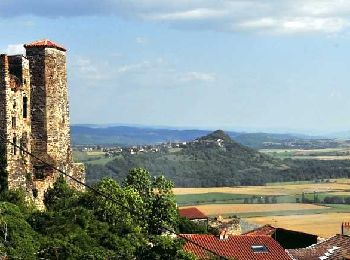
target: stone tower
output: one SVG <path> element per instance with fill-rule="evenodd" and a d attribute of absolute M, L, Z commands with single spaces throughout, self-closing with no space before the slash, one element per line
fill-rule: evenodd
<path fill-rule="evenodd" d="M 48 163 L 84 182 L 85 178 L 83 165 L 73 163 L 71 147 L 69 116 L 68 91 L 66 65 L 66 48 L 48 40 L 42 40 L 24 45 L 26 52 L 26 57 L 20 56 L 10 56 L 2 55 L 0 62 L 0 131 L 10 140 L 25 146 L 31 153 Z M 6 167 L 8 174 L 8 188 L 24 188 L 39 207 L 42 206 L 44 193 L 54 182 L 60 174 L 41 161 L 17 152 L 13 145 L 3 144 L 6 149 Z M 76 188 L 81 189 L 83 188 L 67 179 L 70 184 Z"/>

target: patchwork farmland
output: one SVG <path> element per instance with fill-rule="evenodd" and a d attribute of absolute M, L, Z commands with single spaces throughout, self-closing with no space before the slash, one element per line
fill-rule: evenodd
<path fill-rule="evenodd" d="M 342 221 L 350 221 L 350 205 L 345 203 L 341 204 L 326 204 L 322 202 L 327 197 L 344 198 L 350 197 L 350 183 L 348 179 L 336 179 L 321 183 L 306 182 L 298 183 L 281 183 L 262 186 L 234 187 L 212 188 L 175 188 L 174 193 L 176 194 L 178 205 L 182 207 L 195 206 L 205 213 L 209 216 L 214 217 L 220 215 L 228 218 L 232 216 L 237 216 L 243 218 L 248 222 L 261 225 L 268 224 L 279 227 L 295 229 L 304 232 L 313 233 L 323 237 L 328 237 L 338 233 Z M 306 200 L 312 201 L 311 203 L 301 203 L 302 197 Z M 314 198 L 318 199 L 318 203 L 313 203 Z"/>

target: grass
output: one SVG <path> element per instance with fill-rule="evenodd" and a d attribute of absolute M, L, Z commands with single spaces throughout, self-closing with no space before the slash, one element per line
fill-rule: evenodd
<path fill-rule="evenodd" d="M 328 160 L 350 160 L 350 152 L 349 147 L 339 147 L 338 148 L 334 148 L 312 149 L 305 149 L 307 150 L 301 149 L 262 149 L 259 151 L 272 156 L 282 159 L 289 158 L 295 159 L 299 159 Z"/>
<path fill-rule="evenodd" d="M 105 153 L 103 152 L 97 151 L 85 152 L 77 151 L 73 151 L 73 159 L 77 162 L 82 162 L 87 164 L 91 164 L 104 165 L 109 162 L 113 160 L 119 156 L 111 157 L 112 158 L 105 157 Z"/>
<path fill-rule="evenodd" d="M 233 204 L 243 204 L 245 199 L 248 199 L 248 205 L 252 199 L 256 203 L 260 197 L 264 203 L 266 195 L 255 194 L 257 195 L 237 194 L 224 193 L 214 192 L 211 193 L 193 194 L 188 194 L 176 195 L 177 202 L 180 206 L 185 205 L 198 205 L 211 203 L 216 204 L 214 203 Z M 301 196 L 282 195 L 284 196 L 267 196 L 271 202 L 272 197 L 276 197 L 277 203 L 292 203 L 296 202 L 296 198 Z"/>
<path fill-rule="evenodd" d="M 107 163 L 115 159 L 115 157 L 108 158 L 107 156 L 107 158 L 103 157 L 104 158 L 99 158 L 94 160 L 90 160 L 85 162 L 87 164 L 105 165 Z"/>

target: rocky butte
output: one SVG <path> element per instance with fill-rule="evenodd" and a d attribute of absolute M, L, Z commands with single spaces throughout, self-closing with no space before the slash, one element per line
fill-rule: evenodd
<path fill-rule="evenodd" d="M 43 208 L 44 193 L 58 179 L 59 173 L 41 161 L 45 162 L 56 167 L 79 180 L 85 183 L 85 170 L 83 164 L 73 163 L 70 136 L 70 124 L 68 94 L 66 62 L 66 48 L 49 40 L 40 40 L 24 45 L 27 55 L 11 55 L 1 54 L 0 59 L 0 143 L 3 157 L 2 186 L 11 189 L 24 189 L 28 199 L 32 199 L 38 208 Z M 67 178 L 67 182 L 75 188 L 80 190 L 84 187 Z M 26 153 L 21 149 L 25 150 L 42 159 L 38 160 Z"/>

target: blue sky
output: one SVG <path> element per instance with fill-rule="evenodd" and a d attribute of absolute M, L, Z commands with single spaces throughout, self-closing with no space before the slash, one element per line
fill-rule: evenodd
<path fill-rule="evenodd" d="M 151 0 L 147 1 L 127 0 L 60 0 L 52 1 L 2 0 L 0 6 L 1 52 L 13 54 L 22 51 L 21 45 L 39 39 L 48 38 L 65 46 L 68 50 L 68 67 L 72 123 L 111 123 L 204 128 L 235 130 L 317 133 L 350 130 L 350 75 L 349 71 L 350 55 L 349 47 L 350 1 L 340 0 L 186 0 Z"/>

